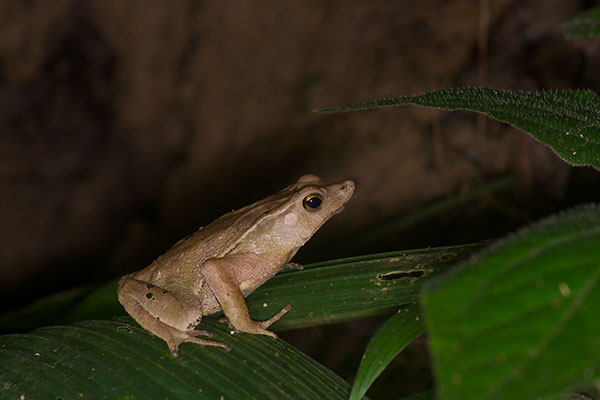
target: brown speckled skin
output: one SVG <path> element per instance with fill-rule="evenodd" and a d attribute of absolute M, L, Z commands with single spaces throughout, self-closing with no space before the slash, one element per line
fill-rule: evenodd
<path fill-rule="evenodd" d="M 235 331 L 276 336 L 268 327 L 292 308 L 289 304 L 268 320 L 259 322 L 251 319 L 245 301 L 245 297 L 277 273 L 329 218 L 339 212 L 351 197 L 354 190 L 354 182 L 348 181 L 332 184 L 324 182 L 314 175 L 304 175 L 294 184 L 273 195 L 238 210 L 227 213 L 192 235 L 180 241 L 146 268 L 138 272 L 125 276 L 120 280 L 118 292 L 119 300 L 129 314 L 145 329 L 166 341 L 173 356 L 177 355 L 179 343 L 188 342 L 228 349 L 228 345 L 196 337 L 202 335 L 210 336 L 210 332 L 194 330 L 204 316 L 222 310 Z M 304 201 L 314 195 L 323 199 L 318 207 L 311 208 Z"/>

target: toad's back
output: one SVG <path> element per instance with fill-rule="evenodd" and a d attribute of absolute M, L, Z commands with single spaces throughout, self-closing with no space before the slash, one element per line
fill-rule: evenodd
<path fill-rule="evenodd" d="M 287 188 L 280 192 L 250 205 L 223 215 L 205 227 L 201 228 L 196 232 L 178 242 L 146 268 L 135 275 L 137 279 L 145 280 L 159 284 L 166 281 L 186 281 L 190 278 L 199 276 L 199 267 L 208 259 L 222 257 L 230 253 L 241 240 L 267 215 L 275 213 L 285 205 L 293 193 Z"/>

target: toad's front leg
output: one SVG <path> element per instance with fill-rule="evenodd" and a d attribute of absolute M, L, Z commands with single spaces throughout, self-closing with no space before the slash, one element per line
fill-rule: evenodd
<path fill-rule="evenodd" d="M 292 308 L 289 304 L 272 317 L 264 321 L 258 321 L 252 320 L 247 306 L 246 301 L 235 275 L 236 268 L 232 268 L 231 262 L 231 258 L 225 257 L 208 260 L 204 263 L 201 269 L 201 273 L 206 282 L 215 296 L 229 322 L 234 329 L 240 332 L 267 335 L 275 338 L 279 337 L 274 333 L 266 329 L 278 320 Z"/>

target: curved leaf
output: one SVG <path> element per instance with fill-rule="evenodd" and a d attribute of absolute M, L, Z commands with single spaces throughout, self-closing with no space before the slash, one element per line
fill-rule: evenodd
<path fill-rule="evenodd" d="M 413 340 L 424 332 L 424 325 L 422 321 L 419 309 L 417 305 L 413 305 L 400 310 L 387 320 L 370 339 L 360 364 L 357 374 L 350 396 L 350 400 L 357 400 L 362 398 L 375 380 L 383 371 L 392 360 Z"/>
<path fill-rule="evenodd" d="M 294 308 L 274 325 L 274 329 L 288 329 L 337 322 L 363 316 L 393 312 L 390 308 L 417 301 L 423 284 L 452 263 L 464 258 L 481 245 L 466 245 L 369 255 L 306 265 L 304 270 L 280 273 L 250 295 L 247 300 L 253 318 L 259 320 L 270 317 L 290 302 Z M 116 297 L 116 280 L 102 286 L 86 297 L 74 309 L 63 309 L 58 323 L 67 323 L 88 319 L 105 319 L 125 314 Z M 56 308 L 52 306 L 52 298 L 46 298 L 23 310 L 18 310 L 0 317 L 0 328 L 16 330 L 31 326 L 40 320 L 40 314 Z"/>
<path fill-rule="evenodd" d="M 265 319 L 272 315 L 288 303 L 293 304 L 293 309 L 274 325 L 277 329 L 292 329 L 342 321 L 390 312 L 390 308 L 418 301 L 424 283 L 448 267 L 453 263 L 466 257 L 478 245 L 466 245 L 388 253 L 349 258 L 327 262 L 313 264 L 300 271 L 278 274 L 262 287 L 248 297 L 248 302 L 251 313 L 256 319 Z"/>
<path fill-rule="evenodd" d="M 590 165 L 600 170 L 600 103 L 596 93 L 589 90 L 553 90 L 527 93 L 486 88 L 465 88 L 440 90 L 416 96 L 408 96 L 372 101 L 351 105 L 316 110 L 320 112 L 343 112 L 409 104 L 439 108 L 447 110 L 467 110 L 479 112 L 493 118 L 510 124 L 530 134 L 543 143 L 549 146 L 563 159 L 574 165 Z"/>
<path fill-rule="evenodd" d="M 0 399 L 73 399 L 77 398 L 106 399 L 120 398 L 127 399 L 217 399 L 221 398 L 232 399 L 347 399 L 350 389 L 348 384 L 332 372 L 281 340 L 274 340 L 265 336 L 241 334 L 231 335 L 225 325 L 212 320 L 205 321 L 216 340 L 228 343 L 232 348 L 231 352 L 184 343 L 181 347 L 180 357 L 171 357 L 163 341 L 146 333 L 128 317 L 118 321 L 85 321 L 73 325 L 41 328 L 27 334 L 0 336 Z"/>
<path fill-rule="evenodd" d="M 596 7 L 588 10 L 577 15 L 566 22 L 563 27 L 564 32 L 567 37 L 571 39 L 586 39 L 595 37 L 600 35 L 600 7 Z"/>
<path fill-rule="evenodd" d="M 578 208 L 549 219 L 499 243 L 456 270 L 452 275 L 428 288 L 423 297 L 441 399 L 493 399 L 554 397 L 568 390 L 590 384 L 600 377 L 600 319 L 597 314 L 600 303 L 600 205 Z"/>

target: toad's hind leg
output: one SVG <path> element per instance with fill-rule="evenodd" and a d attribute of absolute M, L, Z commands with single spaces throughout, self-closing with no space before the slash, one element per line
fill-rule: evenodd
<path fill-rule="evenodd" d="M 164 340 L 167 344 L 173 356 L 177 356 L 179 344 L 186 342 L 195 343 L 204 346 L 211 346 L 220 347 L 229 350 L 229 345 L 196 337 L 198 335 L 213 336 L 210 332 L 193 329 L 196 324 L 200 322 L 201 316 L 201 311 L 189 296 L 184 294 L 176 295 L 171 292 L 151 284 L 128 277 L 124 277 L 119 284 L 119 300 L 129 314 L 146 330 Z"/>

